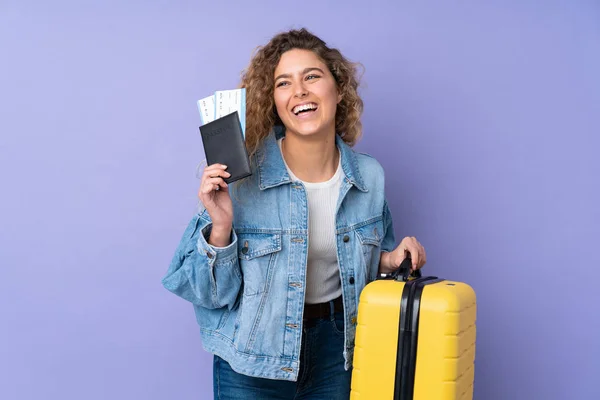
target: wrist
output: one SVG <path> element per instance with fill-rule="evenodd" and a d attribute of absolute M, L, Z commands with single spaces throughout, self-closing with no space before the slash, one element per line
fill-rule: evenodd
<path fill-rule="evenodd" d="M 384 251 L 381 254 L 379 266 L 379 273 L 383 273 L 387 274 L 393 272 L 394 269 L 392 268 L 390 260 L 391 258 L 391 253 Z"/>
<path fill-rule="evenodd" d="M 229 245 L 231 241 L 231 229 L 232 231 L 231 225 L 227 226 L 217 226 L 213 225 L 208 242 L 211 245 L 217 247 L 225 247 Z"/>

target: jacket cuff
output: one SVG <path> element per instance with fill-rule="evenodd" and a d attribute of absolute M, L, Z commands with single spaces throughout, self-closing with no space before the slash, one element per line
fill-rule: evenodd
<path fill-rule="evenodd" d="M 238 257 L 237 246 L 238 239 L 234 229 L 231 229 L 230 244 L 225 247 L 217 247 L 208 243 L 212 227 L 212 223 L 208 222 L 202 229 L 200 235 L 198 235 L 197 247 L 199 251 L 207 256 L 209 265 L 219 267 L 220 265 L 231 264 Z"/>

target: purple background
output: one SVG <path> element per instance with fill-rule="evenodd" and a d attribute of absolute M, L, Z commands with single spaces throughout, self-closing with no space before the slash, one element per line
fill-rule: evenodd
<path fill-rule="evenodd" d="M 600 306 L 598 242 L 600 238 L 600 4 L 596 1 L 448 1 L 241 2 L 143 1 L 104 1 L 86 5 L 79 1 L 3 1 L 0 6 L 0 384 L 1 399 L 212 399 L 211 357 L 202 351 L 192 307 L 163 289 L 160 284 L 181 233 L 195 209 L 197 184 L 194 168 L 203 157 L 195 101 L 215 90 L 233 88 L 254 47 L 282 29 L 305 25 L 364 65 L 365 135 L 358 148 L 376 156 L 387 170 L 387 189 L 399 236 L 416 235 L 428 249 L 427 272 L 471 283 L 479 295 L 476 400 L 600 399 Z"/>

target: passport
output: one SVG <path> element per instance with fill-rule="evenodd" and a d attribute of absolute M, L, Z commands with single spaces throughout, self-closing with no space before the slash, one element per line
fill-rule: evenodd
<path fill-rule="evenodd" d="M 199 127 L 202 139 L 207 165 L 211 165 L 217 163 L 227 165 L 226 171 L 232 175 L 224 180 L 227 184 L 229 184 L 252 174 L 248 154 L 246 148 L 242 125 L 238 111 L 234 111 L 204 124 Z"/>

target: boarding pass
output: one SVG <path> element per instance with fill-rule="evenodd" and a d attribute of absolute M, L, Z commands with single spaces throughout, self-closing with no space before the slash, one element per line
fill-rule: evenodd
<path fill-rule="evenodd" d="M 245 138 L 245 124 L 246 102 L 246 91 L 245 87 L 240 89 L 226 90 L 217 91 L 212 95 L 201 99 L 197 101 L 197 104 L 200 115 L 202 125 L 206 124 L 220 118 L 237 111 L 240 121 L 243 134 Z"/>

